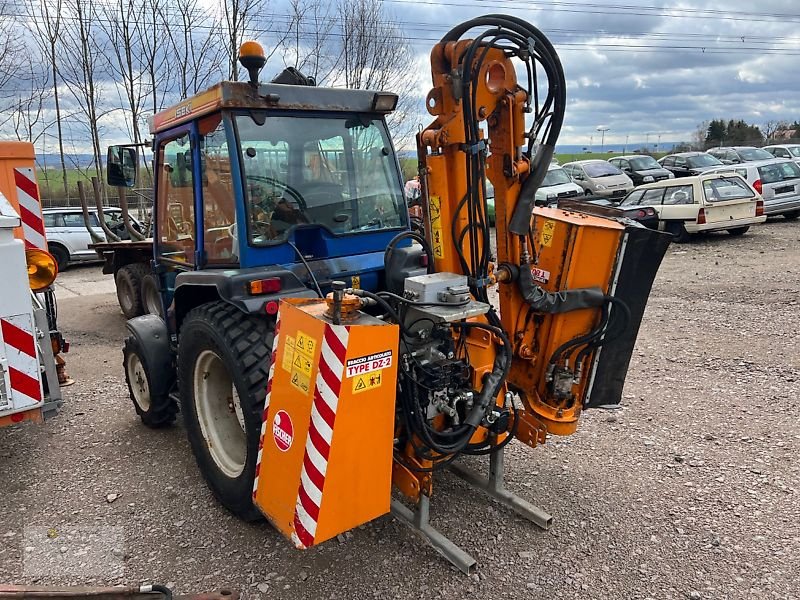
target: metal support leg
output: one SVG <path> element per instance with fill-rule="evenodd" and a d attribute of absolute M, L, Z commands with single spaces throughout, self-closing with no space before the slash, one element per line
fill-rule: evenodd
<path fill-rule="evenodd" d="M 505 489 L 504 484 L 504 450 L 500 450 L 490 455 L 489 478 L 484 477 L 458 463 L 453 463 L 449 468 L 456 475 L 471 485 L 482 490 L 502 504 L 510 508 L 519 515 L 546 530 L 550 528 L 554 518 L 549 514 Z"/>
<path fill-rule="evenodd" d="M 464 573 L 468 575 L 473 574 L 477 561 L 430 525 L 429 516 L 430 501 L 427 496 L 421 495 L 416 510 L 410 509 L 394 498 L 391 503 L 391 514 L 408 525 L 432 547 L 446 559 Z"/>

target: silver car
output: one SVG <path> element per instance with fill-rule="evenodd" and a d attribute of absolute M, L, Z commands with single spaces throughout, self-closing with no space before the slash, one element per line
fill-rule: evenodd
<path fill-rule="evenodd" d="M 586 194 L 613 199 L 623 199 L 634 187 L 632 180 L 619 169 L 605 160 L 582 160 L 563 164 L 564 169 L 579 186 L 584 190 Z"/>
<path fill-rule="evenodd" d="M 769 216 L 783 215 L 787 220 L 793 220 L 800 217 L 800 165 L 789 159 L 774 159 L 743 163 L 736 165 L 716 168 L 713 172 L 733 172 L 741 176 L 763 197 L 765 214 Z"/>
<path fill-rule="evenodd" d="M 96 252 L 87 247 L 92 243 L 92 239 L 85 225 L 82 210 L 78 208 L 47 208 L 42 210 L 49 251 L 57 261 L 59 270 L 64 270 L 70 263 L 93 260 L 99 260 Z M 122 211 L 118 208 L 104 208 L 105 222 L 114 233 L 123 238 L 128 237 L 122 219 Z M 90 210 L 90 217 L 93 230 L 102 238 L 106 238 L 97 218 L 97 210 Z M 140 228 L 138 223 L 132 218 L 133 226 Z"/>

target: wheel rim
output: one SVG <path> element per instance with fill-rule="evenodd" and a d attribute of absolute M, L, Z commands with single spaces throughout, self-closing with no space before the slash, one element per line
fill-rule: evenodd
<path fill-rule="evenodd" d="M 247 448 L 244 419 L 238 394 L 222 360 L 216 353 L 210 350 L 205 350 L 196 359 L 193 378 L 194 400 L 200 428 L 212 459 L 220 470 L 229 478 L 236 478 L 243 472 L 246 460 Z"/>
<path fill-rule="evenodd" d="M 126 365 L 132 396 L 135 403 L 143 412 L 149 411 L 151 404 L 151 397 L 146 373 L 143 365 L 139 357 L 136 353 L 132 353 L 127 357 Z"/>
<path fill-rule="evenodd" d="M 157 290 L 152 284 L 148 284 L 145 288 L 145 303 L 148 314 L 161 315 L 161 300 Z"/>
<path fill-rule="evenodd" d="M 134 303 L 133 298 L 133 290 L 127 279 L 121 277 L 120 280 L 117 284 L 118 294 L 121 307 L 126 313 L 131 311 Z"/>

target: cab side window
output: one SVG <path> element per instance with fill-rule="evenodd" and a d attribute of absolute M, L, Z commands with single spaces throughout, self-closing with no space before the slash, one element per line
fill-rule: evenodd
<path fill-rule="evenodd" d="M 200 147 L 202 165 L 202 181 L 204 240 L 205 262 L 209 264 L 238 264 L 238 240 L 236 236 L 236 219 L 229 151 L 224 125 L 221 114 L 215 114 L 199 121 Z"/>
<path fill-rule="evenodd" d="M 158 181 L 158 231 L 159 253 L 162 259 L 192 265 L 194 261 L 195 214 L 193 188 L 192 150 L 188 134 L 163 143 L 159 149 L 156 170 Z"/>
<path fill-rule="evenodd" d="M 673 166 L 675 162 L 675 158 L 671 156 L 667 156 L 663 161 L 662 165 L 666 167 L 669 166 Z"/>

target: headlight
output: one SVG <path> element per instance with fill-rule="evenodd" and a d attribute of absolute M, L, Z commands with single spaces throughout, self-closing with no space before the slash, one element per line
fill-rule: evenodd
<path fill-rule="evenodd" d="M 29 283 L 32 291 L 39 291 L 47 287 L 52 284 L 56 277 L 58 272 L 57 264 L 53 256 L 41 249 L 33 248 L 26 250 L 26 258 L 28 270 Z"/>
<path fill-rule="evenodd" d="M 600 184 L 596 184 L 596 190 L 601 191 L 601 190 L 605 190 L 606 188 L 604 185 Z"/>
<path fill-rule="evenodd" d="M 552 200 L 557 199 L 558 195 L 556 194 L 547 194 L 546 198 L 548 199 L 546 200 Z"/>
<path fill-rule="evenodd" d="M 668 179 L 673 179 L 675 178 L 675 174 L 673 172 L 669 172 L 668 177 Z"/>
<path fill-rule="evenodd" d="M 643 182 L 647 183 L 654 182 L 654 180 L 653 176 L 644 176 L 643 178 Z"/>

